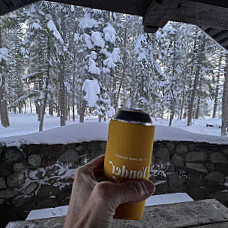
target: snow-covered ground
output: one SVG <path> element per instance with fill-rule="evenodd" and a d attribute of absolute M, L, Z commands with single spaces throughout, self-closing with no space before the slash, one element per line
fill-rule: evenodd
<path fill-rule="evenodd" d="M 21 135 L 29 134 L 38 132 L 39 127 L 39 123 L 37 120 L 37 114 L 16 114 L 10 113 L 9 115 L 10 123 L 10 127 L 5 128 L 0 125 L 0 138 Z M 182 120 L 173 120 L 172 127 L 179 128 L 190 132 L 197 133 L 205 135 L 209 135 L 220 136 L 221 129 L 218 127 L 221 126 L 221 119 L 215 118 L 217 119 L 197 120 L 193 120 L 193 121 L 191 126 L 186 126 L 186 119 Z M 59 127 L 59 121 L 60 123 L 59 117 L 53 117 L 49 115 L 46 115 L 44 121 L 44 130 L 47 130 Z M 159 125 L 168 126 L 170 120 L 166 119 L 154 119 L 153 122 L 155 125 Z M 98 122 L 98 119 L 95 117 L 87 117 L 85 118 L 85 122 Z M 66 125 L 74 124 L 80 122 L 77 118 L 75 122 L 71 121 L 66 121 Z M 206 127 L 206 123 L 214 126 L 212 127 Z"/>
<path fill-rule="evenodd" d="M 172 125 L 173 127 L 178 128 L 195 133 L 203 134 L 205 135 L 209 135 L 220 136 L 221 132 L 221 127 L 220 129 L 221 123 L 221 119 L 219 118 L 215 118 L 211 119 L 193 119 L 191 126 L 187 126 L 187 121 L 186 119 L 180 120 L 173 120 Z M 153 120 L 153 124 L 168 126 L 169 122 L 169 120 L 167 119 L 156 119 L 158 120 Z M 213 127 L 207 127 L 206 124 L 213 125 Z"/>
<path fill-rule="evenodd" d="M 152 206 L 166 204 L 170 204 L 184 202 L 193 201 L 193 200 L 188 194 L 184 193 L 175 193 L 171 194 L 167 194 L 157 195 L 149 197 L 146 201 L 146 206 Z M 68 208 L 68 206 L 61 206 L 59 207 L 53 208 L 49 208 L 36 210 L 32 210 L 27 217 L 26 220 L 40 219 L 47 218 L 62 216 L 66 216 Z"/>
<path fill-rule="evenodd" d="M 10 123 L 10 127 L 4 128 L 0 123 L 0 138 L 12 136 L 29 134 L 38 132 L 39 130 L 39 123 L 37 120 L 37 114 L 30 114 L 32 113 L 24 114 L 16 114 L 10 113 L 9 116 Z M 60 121 L 59 117 L 47 115 L 45 115 L 44 122 L 44 131 L 47 130 L 59 127 L 60 123 Z M 91 122 L 98 121 L 97 118 L 91 117 L 86 117 L 84 122 Z M 67 125 L 75 123 L 79 123 L 78 119 L 77 118 L 75 122 L 71 121 L 66 121 L 66 125 Z"/>
<path fill-rule="evenodd" d="M 31 115 L 25 115 L 24 118 L 18 116 L 18 122 L 21 126 L 21 131 L 20 128 L 12 125 L 12 129 L 15 128 L 15 132 L 11 131 L 11 135 L 18 135 L 0 138 L 0 142 L 9 146 L 19 146 L 22 144 L 58 144 L 79 143 L 84 141 L 88 141 L 97 140 L 103 141 L 107 140 L 108 122 L 104 122 L 100 123 L 95 119 L 87 119 L 85 123 L 81 123 L 79 124 L 77 120 L 76 123 L 69 122 L 66 126 L 62 127 L 58 127 L 58 118 L 49 117 L 45 120 L 50 124 L 47 124 L 46 129 L 48 125 L 49 128 L 54 127 L 54 129 L 51 129 L 40 132 L 29 134 L 32 130 L 25 131 L 25 128 L 34 128 L 34 132 L 36 132 L 38 126 L 32 125 L 31 118 L 35 117 Z M 184 141 L 205 142 L 219 144 L 228 144 L 228 137 L 224 137 L 208 135 L 199 134 L 187 131 L 182 129 L 188 129 L 183 126 L 185 125 L 177 124 L 179 128 L 163 126 L 169 124 L 165 121 L 161 122 L 157 121 L 153 123 L 156 126 L 155 141 L 165 140 L 170 141 Z M 11 128 L 11 127 L 5 129 L 0 128 L 4 135 L 4 130 L 6 131 Z M 200 129 L 200 126 L 195 129 Z M 157 125 L 161 123 L 164 125 Z M 201 127 L 203 130 L 203 123 Z M 28 135 L 22 135 L 26 133 Z M 193 130 L 193 125 L 191 129 Z M 5 132 L 5 136 L 7 135 Z"/>

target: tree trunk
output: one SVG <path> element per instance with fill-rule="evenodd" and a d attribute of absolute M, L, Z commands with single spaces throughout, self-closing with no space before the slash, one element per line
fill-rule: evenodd
<path fill-rule="evenodd" d="M 4 61 L 3 59 L 0 63 L 0 111 L 1 123 L 3 127 L 7 127 L 10 126 L 9 122 L 7 106 L 6 96 L 6 92 L 5 85 L 6 87 L 5 76 L 3 74 L 3 67 Z M 1 23 L 0 26 L 0 48 L 2 48 L 2 36 Z"/>
<path fill-rule="evenodd" d="M 197 105 L 195 116 L 195 119 L 199 119 L 199 116 L 200 104 L 201 99 L 200 96 L 198 96 Z"/>
<path fill-rule="evenodd" d="M 53 101 L 53 96 L 52 96 L 50 101 L 49 102 L 49 115 L 53 116 L 54 112 L 53 102 L 52 99 Z"/>
<path fill-rule="evenodd" d="M 124 53 L 123 62 L 123 70 L 122 75 L 119 86 L 118 90 L 117 95 L 115 106 L 115 111 L 116 111 L 118 107 L 118 103 L 120 95 L 121 88 L 123 84 L 123 81 L 125 77 L 125 74 L 127 61 L 126 54 L 127 56 L 126 49 L 127 40 L 126 36 L 127 32 L 127 27 L 125 24 L 124 39 L 124 45 L 123 49 Z"/>
<path fill-rule="evenodd" d="M 196 72 L 193 85 L 190 101 L 188 111 L 188 115 L 187 126 L 190 126 L 192 120 L 193 112 L 194 103 L 195 97 L 196 92 L 199 81 L 200 72 L 201 68 L 201 64 L 203 59 L 203 53 L 205 49 L 205 45 L 206 41 L 204 37 L 201 38 L 203 39 L 200 45 L 200 51 L 198 55 L 197 66 Z"/>
<path fill-rule="evenodd" d="M 183 116 L 184 109 L 185 97 L 185 91 L 183 91 L 182 94 L 181 108 L 180 116 L 180 120 L 182 120 Z"/>
<path fill-rule="evenodd" d="M 169 126 L 173 125 L 172 124 L 172 121 L 174 117 L 175 113 L 175 103 L 176 103 L 173 90 L 174 83 L 173 80 L 175 77 L 175 71 L 176 55 L 176 39 L 174 42 L 174 52 L 173 57 L 172 70 L 172 74 L 171 89 L 171 98 L 170 113 Z"/>
<path fill-rule="evenodd" d="M 67 92 L 65 88 L 65 119 L 67 122 L 68 113 L 69 115 L 68 110 L 68 101 Z"/>
<path fill-rule="evenodd" d="M 43 131 L 43 126 L 45 113 L 47 102 L 48 94 L 48 90 L 50 74 L 50 46 L 49 39 L 48 37 L 47 44 L 47 74 L 45 82 L 45 93 L 43 103 L 41 110 L 41 115 L 39 127 L 39 131 Z"/>
<path fill-rule="evenodd" d="M 22 105 L 20 103 L 18 108 L 19 110 L 19 114 L 23 113 L 22 112 Z"/>
<path fill-rule="evenodd" d="M 64 82 L 65 66 L 65 62 L 66 61 L 62 60 L 60 72 L 58 82 L 59 80 L 59 104 L 60 108 L 59 106 L 60 112 L 60 126 L 64 126 L 66 124 L 65 119 L 66 119 L 66 115 L 65 110 L 66 112 L 65 103 L 65 87 Z"/>
<path fill-rule="evenodd" d="M 82 99 L 80 107 L 79 105 L 79 109 L 78 112 L 79 110 L 80 119 L 80 123 L 84 122 L 85 109 L 86 105 L 85 101 L 82 95 Z"/>
<path fill-rule="evenodd" d="M 32 108 L 32 104 L 31 99 L 29 100 L 30 106 L 30 113 L 34 112 L 33 111 Z"/>
<path fill-rule="evenodd" d="M 195 114 L 195 119 L 199 119 L 200 106 L 201 98 L 201 93 L 200 93 L 202 89 L 202 78 L 201 76 L 199 83 L 198 95 L 197 100 L 197 104 Z"/>
<path fill-rule="evenodd" d="M 221 136 L 225 136 L 227 135 L 228 127 L 228 54 L 226 54 L 226 63 L 225 80 L 223 90 L 222 107 L 222 123 L 221 132 Z"/>
<path fill-rule="evenodd" d="M 73 73 L 72 86 L 72 116 L 74 122 L 75 120 L 75 86 L 76 70 L 76 62 L 75 64 L 76 60 L 76 50 L 74 53 L 74 69 Z"/>
<path fill-rule="evenodd" d="M 60 58 L 60 73 L 58 78 L 59 84 L 59 100 L 60 118 L 60 126 L 65 126 L 66 124 L 66 105 L 65 100 L 66 102 L 66 95 L 65 80 L 65 76 L 66 58 L 66 54 L 63 52 Z M 66 35 L 66 19 L 65 17 L 66 15 L 63 9 L 61 12 L 61 27 L 62 35 L 64 43 L 66 43 Z"/>
<path fill-rule="evenodd" d="M 57 99 L 56 103 L 56 107 L 57 117 L 60 117 L 60 108 L 58 107 L 60 107 L 59 103 L 60 105 L 59 92 L 58 94 L 59 88 L 59 86 L 57 91 L 56 89 L 56 99 Z"/>
<path fill-rule="evenodd" d="M 217 110 L 218 102 L 219 86 L 220 78 L 220 72 L 221 66 L 222 56 L 220 56 L 219 63 L 219 68 L 216 78 L 217 79 L 216 82 L 215 96 L 214 99 L 214 105 L 212 117 L 213 119 L 214 117 L 215 119 Z"/>

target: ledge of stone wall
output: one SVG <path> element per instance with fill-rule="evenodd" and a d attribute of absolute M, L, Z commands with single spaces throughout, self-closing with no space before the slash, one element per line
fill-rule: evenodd
<path fill-rule="evenodd" d="M 201 227 L 206 228 L 228 228 L 228 209 L 221 205 L 218 201 L 209 199 L 211 200 L 204 200 L 191 202 L 187 202 L 174 204 L 153 206 L 151 207 L 146 207 L 144 213 L 142 220 L 136 221 L 120 220 L 114 219 L 110 227 L 115 228 L 127 227 L 142 228 L 149 228 L 154 227 L 159 228 L 170 227 L 174 228 L 187 227 L 197 228 Z M 34 226 L 37 228 L 49 227 L 50 228 L 62 228 L 64 225 L 65 217 L 56 217 L 47 219 L 13 222 L 9 223 L 6 228 L 13 228 L 22 227 L 33 228 Z"/>
<path fill-rule="evenodd" d="M 16 220 L 24 220 L 30 210 L 49 207 L 54 207 L 68 204 L 70 196 L 73 178 L 76 168 L 86 163 L 90 160 L 105 152 L 106 142 L 100 141 L 87 142 L 64 145 L 47 145 L 43 144 L 39 145 L 21 145 L 21 148 L 0 146 L 0 209 L 1 219 L 0 223 L 4 225 L 9 221 Z M 215 198 L 228 207 L 228 145 L 219 145 L 203 143 L 184 142 L 158 141 L 154 143 L 154 149 L 150 179 L 154 181 L 156 185 L 156 194 L 182 192 L 186 192 L 195 200 L 211 198 Z"/>

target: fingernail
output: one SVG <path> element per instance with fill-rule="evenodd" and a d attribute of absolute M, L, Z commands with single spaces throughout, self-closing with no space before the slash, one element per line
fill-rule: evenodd
<path fill-rule="evenodd" d="M 143 181 L 144 185 L 146 189 L 150 196 L 151 195 L 155 192 L 155 185 L 150 181 Z"/>

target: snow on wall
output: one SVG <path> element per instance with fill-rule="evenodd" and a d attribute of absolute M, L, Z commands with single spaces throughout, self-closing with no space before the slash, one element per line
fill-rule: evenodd
<path fill-rule="evenodd" d="M 45 131 L 27 135 L 18 136 L 1 138 L 0 140 L 0 144 L 11 146 L 19 146 L 23 144 L 62 144 L 77 143 L 93 141 L 107 141 L 108 123 L 88 122 L 89 123 L 72 124 L 67 126 L 55 128 L 50 130 Z M 206 142 L 212 144 L 221 144 L 228 145 L 228 138 L 226 137 L 214 136 L 204 135 L 188 132 L 184 130 L 172 127 L 156 125 L 155 141 L 185 141 L 202 142 Z"/>

